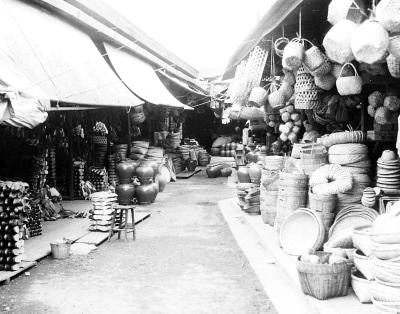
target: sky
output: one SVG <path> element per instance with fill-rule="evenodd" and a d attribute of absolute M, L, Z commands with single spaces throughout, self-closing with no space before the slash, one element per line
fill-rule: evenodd
<path fill-rule="evenodd" d="M 198 70 L 201 76 L 206 77 L 223 74 L 224 69 L 236 49 L 265 13 L 275 0 L 152 0 L 102 0 L 130 20 L 136 26 L 176 55 Z"/>

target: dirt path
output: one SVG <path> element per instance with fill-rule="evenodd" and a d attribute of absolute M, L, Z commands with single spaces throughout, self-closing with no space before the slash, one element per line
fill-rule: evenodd
<path fill-rule="evenodd" d="M 159 195 L 151 217 L 138 226 L 136 242 L 117 241 L 115 236 L 111 242 L 101 245 L 98 250 L 88 256 L 80 257 L 72 257 L 64 261 L 56 261 L 49 258 L 40 262 L 38 266 L 32 269 L 29 277 L 23 275 L 12 281 L 10 285 L 0 287 L 0 311 L 6 311 L 10 313 L 176 313 L 236 313 L 240 314 L 267 313 L 275 313 L 262 288 L 232 236 L 217 207 L 217 202 L 223 198 L 232 197 L 234 191 L 225 185 L 226 179 L 206 179 L 202 172 L 191 179 L 169 184 L 164 193 Z"/>

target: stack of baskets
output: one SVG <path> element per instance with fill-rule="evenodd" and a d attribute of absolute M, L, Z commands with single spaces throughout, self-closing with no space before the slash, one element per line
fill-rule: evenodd
<path fill-rule="evenodd" d="M 319 88 L 315 84 L 314 78 L 311 74 L 307 72 L 304 66 L 299 68 L 296 76 L 295 91 L 295 105 L 294 103 L 296 109 L 312 109 L 318 106 L 321 101 L 321 97 Z"/>
<path fill-rule="evenodd" d="M 107 171 L 103 168 L 94 167 L 90 167 L 88 170 L 87 176 L 87 180 L 91 182 L 97 191 L 101 191 L 105 190 L 108 184 L 108 178 Z"/>
<path fill-rule="evenodd" d="M 116 155 L 110 154 L 108 157 L 108 174 L 109 184 L 116 186 L 118 183 L 118 178 L 116 174 L 115 168 L 116 162 Z"/>
<path fill-rule="evenodd" d="M 90 212 L 90 216 L 89 217 L 91 221 L 89 229 L 91 231 L 101 231 L 106 232 L 110 231 L 113 214 L 114 213 L 113 204 L 116 204 L 117 200 L 117 194 L 109 192 L 94 192 L 90 197 L 92 202 L 93 208 Z"/>
<path fill-rule="evenodd" d="M 324 165 L 328 163 L 327 156 L 327 152 L 325 148 L 323 146 L 315 145 L 315 147 L 311 145 L 311 148 L 305 148 L 301 149 L 300 155 L 301 167 L 305 174 L 310 175 L 314 172 L 313 171 Z"/>
<path fill-rule="evenodd" d="M 129 158 L 133 160 L 139 160 L 144 158 L 147 153 L 149 146 L 149 142 L 147 141 L 133 141 L 131 144 Z"/>
<path fill-rule="evenodd" d="M 332 225 L 334 221 L 336 213 L 336 195 L 322 195 L 314 194 L 310 189 L 308 196 L 309 204 L 309 208 L 314 211 L 321 219 L 323 223 L 325 230 L 325 240 L 328 236 L 329 229 Z"/>
<path fill-rule="evenodd" d="M 84 181 L 85 175 L 85 162 L 79 161 L 74 161 L 73 165 L 74 173 L 74 197 L 79 199 L 83 197 L 83 193 L 81 187 L 81 182 Z"/>
<path fill-rule="evenodd" d="M 304 174 L 298 173 L 289 173 L 281 171 L 279 175 L 279 187 L 276 210 L 276 217 L 274 225 L 278 233 L 281 225 L 287 217 L 297 209 L 300 208 L 305 207 L 307 202 L 308 176 Z"/>

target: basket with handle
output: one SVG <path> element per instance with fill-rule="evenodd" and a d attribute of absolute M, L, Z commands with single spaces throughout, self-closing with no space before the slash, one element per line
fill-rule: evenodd
<path fill-rule="evenodd" d="M 279 85 L 277 83 L 273 82 L 270 86 L 270 93 L 268 96 L 268 102 L 270 106 L 274 109 L 278 109 L 284 107 L 286 102 L 284 94 L 278 89 Z"/>
<path fill-rule="evenodd" d="M 309 49 L 305 50 L 304 55 L 303 63 L 310 71 L 314 71 L 325 63 L 327 58 L 326 57 L 322 51 L 310 41 L 306 39 L 302 39 L 305 40 L 303 41 L 310 44 L 311 46 Z"/>
<path fill-rule="evenodd" d="M 332 0 L 328 8 L 328 15 L 327 20 L 333 25 L 341 20 L 346 19 L 351 21 L 357 24 L 359 24 L 364 20 L 367 15 L 365 14 L 366 10 L 365 6 L 363 1 L 359 0 Z"/>
<path fill-rule="evenodd" d="M 348 290 L 350 283 L 351 269 L 351 265 L 343 261 L 338 263 L 331 264 L 317 264 L 305 263 L 301 261 L 301 257 L 299 257 L 297 263 L 297 270 L 300 283 L 303 293 L 304 293 L 320 300 L 324 300 L 330 298 L 347 295 Z M 331 253 L 321 252 L 317 252 L 314 254 L 321 256 L 329 256 Z"/>
<path fill-rule="evenodd" d="M 274 44 L 274 50 L 277 55 L 282 58 L 283 56 L 284 49 L 286 46 L 290 41 L 289 39 L 285 37 L 281 37 L 276 40 Z"/>
<path fill-rule="evenodd" d="M 391 76 L 395 78 L 400 78 L 400 58 L 395 56 L 391 54 L 386 58 L 387 66 Z"/>
<path fill-rule="evenodd" d="M 341 70 L 340 75 L 336 82 L 336 85 L 338 92 L 341 96 L 356 95 L 361 93 L 362 89 L 362 79 L 358 74 L 357 70 L 353 64 L 351 63 L 348 63 L 344 64 Z M 343 69 L 347 66 L 353 67 L 352 68 L 354 72 L 354 76 L 343 77 L 342 75 Z"/>
<path fill-rule="evenodd" d="M 293 71 L 297 70 L 302 64 L 305 50 L 304 49 L 304 40 L 300 38 L 293 38 L 285 47 L 283 53 L 282 60 L 287 68 Z"/>

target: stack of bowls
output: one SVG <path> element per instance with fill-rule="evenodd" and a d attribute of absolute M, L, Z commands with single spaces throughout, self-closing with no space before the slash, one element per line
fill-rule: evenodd
<path fill-rule="evenodd" d="M 363 206 L 372 208 L 375 206 L 378 193 L 377 192 L 377 188 L 374 188 L 368 187 L 364 189 L 362 199 L 361 197 L 361 202 Z"/>
<path fill-rule="evenodd" d="M 389 194 L 394 194 L 400 192 L 400 161 L 397 157 L 395 153 L 391 151 L 385 151 L 382 155 L 377 162 L 377 171 L 376 186 L 380 188 L 384 193 Z"/>

